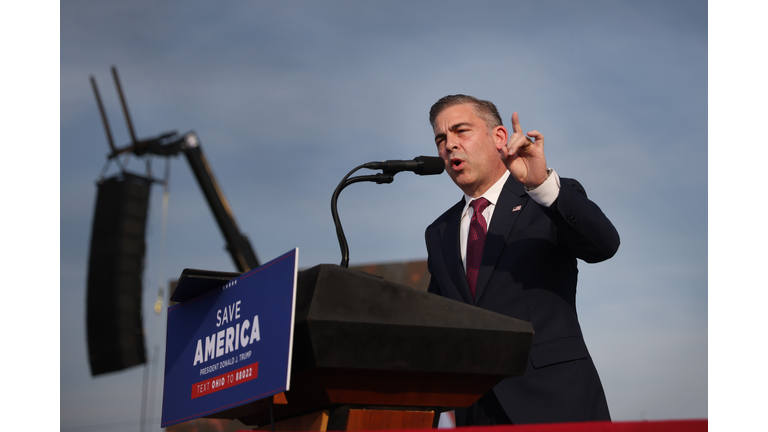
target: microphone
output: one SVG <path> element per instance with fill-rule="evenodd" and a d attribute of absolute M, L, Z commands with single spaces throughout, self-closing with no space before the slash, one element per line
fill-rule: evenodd
<path fill-rule="evenodd" d="M 430 175 L 441 174 L 444 170 L 445 164 L 442 158 L 438 157 L 419 156 L 411 160 L 390 160 L 379 162 L 370 162 L 363 165 L 364 168 L 373 169 L 382 169 L 386 173 L 392 174 L 403 171 L 411 171 L 420 175 Z"/>
<path fill-rule="evenodd" d="M 378 184 L 388 184 L 393 182 L 395 174 L 404 171 L 411 171 L 420 175 L 428 175 L 441 174 L 445 169 L 444 161 L 439 157 L 419 156 L 411 160 L 391 160 L 379 162 L 372 162 L 366 163 L 357 167 L 347 174 L 339 184 L 332 195 L 331 204 L 331 210 L 338 238 L 342 256 L 341 267 L 348 267 L 349 259 L 349 248 L 338 216 L 337 205 L 338 196 L 343 189 L 349 185 L 354 183 L 367 181 L 374 182 Z M 349 177 L 361 168 L 376 169 L 382 169 L 383 173 L 353 177 Z"/>

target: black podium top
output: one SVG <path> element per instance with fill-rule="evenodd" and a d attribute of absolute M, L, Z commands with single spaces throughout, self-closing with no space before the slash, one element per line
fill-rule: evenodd
<path fill-rule="evenodd" d="M 333 265 L 319 265 L 300 273 L 297 289 L 296 319 L 292 373 L 296 374 L 314 368 L 342 368 L 450 373 L 472 373 L 508 376 L 522 375 L 525 371 L 533 330 L 530 323 L 390 282 L 378 277 Z"/>
<path fill-rule="evenodd" d="M 504 379 L 525 374 L 533 333 L 532 324 L 388 281 L 373 275 L 325 263 L 298 273 L 290 391 L 284 392 L 288 404 L 272 406 L 275 421 L 341 406 L 433 407 L 444 409 L 468 406 Z M 270 404 L 266 399 L 212 415 L 219 418 L 239 419 L 245 424 L 264 424 L 270 420 Z"/>

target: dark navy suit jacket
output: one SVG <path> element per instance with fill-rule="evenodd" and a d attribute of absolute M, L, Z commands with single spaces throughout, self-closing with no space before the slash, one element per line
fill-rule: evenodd
<path fill-rule="evenodd" d="M 492 389 L 511 421 L 516 424 L 530 423 L 605 420 L 610 417 L 602 385 L 583 338 L 576 311 L 577 258 L 592 263 L 606 260 L 615 254 L 620 243 L 618 233 L 599 207 L 587 198 L 585 191 L 575 179 L 560 178 L 561 187 L 557 200 L 549 207 L 543 207 L 528 196 L 522 185 L 510 176 L 503 188 L 489 226 L 478 279 L 475 300 L 471 297 L 460 253 L 460 217 L 465 204 L 463 199 L 433 222 L 426 230 L 429 270 L 431 274 L 429 292 L 533 323 L 534 334 L 526 375 L 507 379 Z"/>

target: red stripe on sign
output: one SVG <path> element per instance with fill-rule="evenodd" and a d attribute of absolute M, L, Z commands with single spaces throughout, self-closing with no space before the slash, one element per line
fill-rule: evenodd
<path fill-rule="evenodd" d="M 191 399 L 213 393 L 257 378 L 258 372 L 258 362 L 233 371 L 213 377 L 192 385 Z"/>

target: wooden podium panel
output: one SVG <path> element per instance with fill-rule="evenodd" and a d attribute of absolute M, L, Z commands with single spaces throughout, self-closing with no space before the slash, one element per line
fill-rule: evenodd
<path fill-rule="evenodd" d="M 435 416 L 435 411 L 384 410 L 368 409 L 350 409 L 348 416 L 346 431 L 377 430 L 421 429 L 432 427 Z"/>
<path fill-rule="evenodd" d="M 323 432 L 327 431 L 329 415 L 329 410 L 325 410 L 299 416 L 276 422 L 274 430 L 277 432 L 296 431 L 318 431 Z M 258 430 L 271 431 L 271 425 L 267 423 L 267 425 L 256 428 L 253 430 Z"/>
<path fill-rule="evenodd" d="M 331 413 L 328 409 L 287 419 L 275 423 L 275 432 L 300 431 L 308 431 L 325 432 L 331 430 L 357 431 L 372 430 L 424 429 L 433 427 L 436 419 L 439 414 L 432 410 L 424 411 L 407 410 L 350 408 L 335 411 L 334 415 L 341 417 L 329 423 Z M 272 425 L 265 425 L 255 429 L 270 431 Z M 336 427 L 329 428 L 330 423 L 335 423 Z"/>

